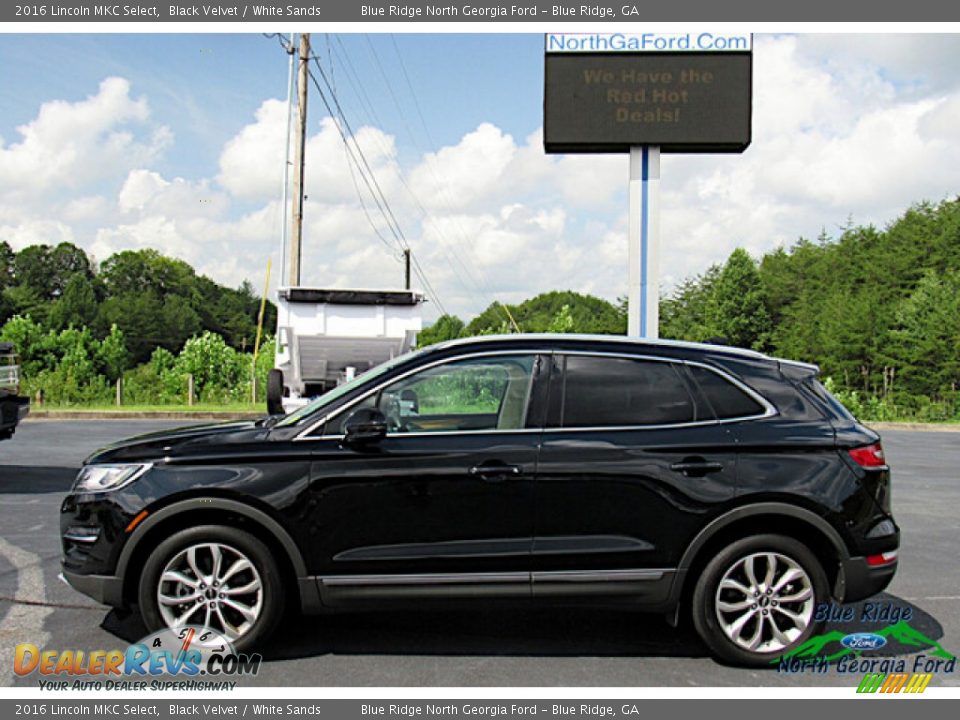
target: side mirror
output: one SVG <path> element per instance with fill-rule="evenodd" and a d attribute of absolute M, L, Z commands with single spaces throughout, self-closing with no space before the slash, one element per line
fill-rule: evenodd
<path fill-rule="evenodd" d="M 344 437 L 343 444 L 348 445 L 358 445 L 376 443 L 383 439 L 387 433 L 387 420 L 385 415 L 379 410 L 375 408 L 362 408 L 357 410 L 348 417 L 344 424 Z"/>

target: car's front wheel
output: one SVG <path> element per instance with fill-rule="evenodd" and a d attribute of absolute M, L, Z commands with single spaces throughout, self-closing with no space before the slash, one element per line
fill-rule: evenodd
<path fill-rule="evenodd" d="M 216 525 L 204 525 L 179 531 L 160 543 L 147 560 L 140 579 L 138 598 L 141 616 L 149 629 L 177 628 L 188 625 L 214 629 L 241 651 L 255 647 L 272 633 L 283 612 L 283 594 L 279 568 L 269 549 L 256 537 L 239 529 Z"/>
<path fill-rule="evenodd" d="M 820 562 L 806 546 L 789 537 L 770 534 L 747 537 L 733 543 L 714 556 L 705 567 L 693 594 L 693 620 L 699 635 L 718 657 L 734 664 L 758 667 L 767 666 L 805 641 L 816 632 L 818 625 L 815 621 L 817 604 L 828 600 L 828 582 Z"/>

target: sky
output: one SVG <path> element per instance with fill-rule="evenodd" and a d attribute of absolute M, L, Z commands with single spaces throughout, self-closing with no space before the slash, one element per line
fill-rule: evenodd
<path fill-rule="evenodd" d="M 151 247 L 189 262 L 200 272 L 233 287 L 246 280 L 261 288 L 268 258 L 273 260 L 272 289 L 278 284 L 288 62 L 278 37 L 253 34 L 140 34 L 0 35 L 0 237 L 17 249 L 36 243 L 74 242 L 100 262 L 119 250 Z M 430 287 L 427 321 L 445 310 L 467 319 L 495 300 L 512 303 L 552 289 L 568 289 L 614 299 L 627 293 L 627 157 L 623 155 L 547 156 L 542 147 L 543 49 L 542 34 L 313 34 L 313 48 L 345 116 Z M 960 188 L 960 35 L 759 35 L 754 40 L 753 142 L 742 155 L 664 155 L 661 170 L 661 286 L 664 293 L 743 246 L 755 257 L 801 238 L 835 237 L 851 224 L 886 225 L 914 203 L 955 198 Z M 401 287 L 404 273 L 396 243 L 348 159 L 336 124 L 313 89 L 308 114 L 303 284 L 324 287 Z"/>

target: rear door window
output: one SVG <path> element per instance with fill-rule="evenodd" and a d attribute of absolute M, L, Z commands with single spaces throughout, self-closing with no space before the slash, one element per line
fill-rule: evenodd
<path fill-rule="evenodd" d="M 690 422 L 696 419 L 694 401 L 675 363 L 615 357 L 569 355 L 558 359 L 566 365 L 560 385 L 556 392 L 551 388 L 551 423 L 566 428 L 619 427 L 666 425 Z"/>

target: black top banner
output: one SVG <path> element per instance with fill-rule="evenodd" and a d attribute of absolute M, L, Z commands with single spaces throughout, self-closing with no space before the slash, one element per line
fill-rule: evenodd
<path fill-rule="evenodd" d="M 533 22 L 550 23 L 621 22 L 898 22 L 947 22 L 960 20 L 960 3 L 946 3 L 941 0 L 915 0 L 909 3 L 880 0 L 856 3 L 849 0 L 807 0 L 803 3 L 762 0 L 634 0 L 630 2 L 574 2 L 570 0 L 521 0 L 514 2 L 491 0 L 454 0 L 450 2 L 425 0 L 218 0 L 199 2 L 139 0 L 118 3 L 83 0 L 35 0 L 31 2 L 4 3 L 0 9 L 0 22 L 30 23 L 43 22 L 123 22 L 127 23 L 190 22 L 260 23 L 277 21 L 352 22 Z"/>

